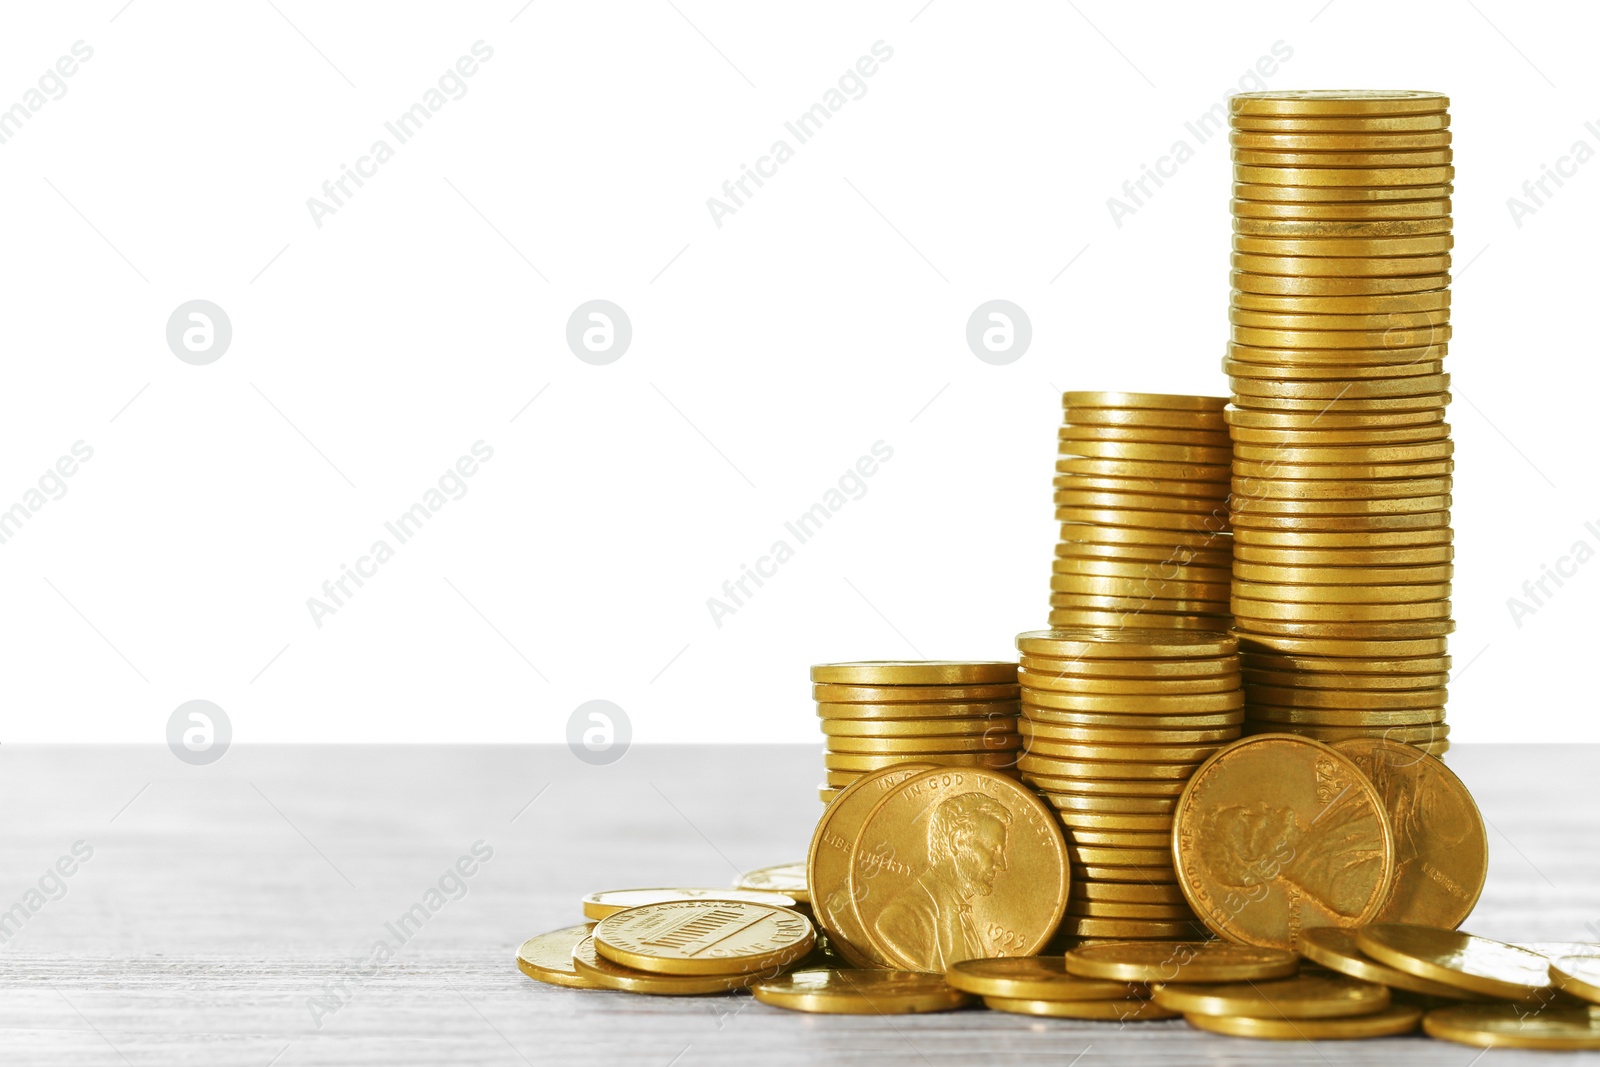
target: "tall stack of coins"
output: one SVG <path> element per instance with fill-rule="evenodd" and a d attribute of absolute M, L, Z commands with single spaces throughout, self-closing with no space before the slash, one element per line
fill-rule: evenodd
<path fill-rule="evenodd" d="M 1449 334 L 1452 165 L 1447 97 L 1430 92 L 1325 92 L 1244 93 L 1231 99 L 1234 173 L 1231 339 L 1224 365 L 1232 384 L 1234 576 L 1231 605 L 1242 650 L 1250 732 L 1289 731 L 1327 741 L 1380 736 L 1443 752 L 1450 619 L 1452 442 L 1444 418 L 1450 377 L 1442 372 Z"/>
<path fill-rule="evenodd" d="M 1171 846 L 1174 812 L 1186 782 L 1199 764 L 1240 735 L 1244 702 L 1236 640 L 1227 634 L 1187 630 L 1070 628 L 1019 634 L 1023 752 L 1017 763 L 1024 781 L 1038 790 L 1055 809 L 1065 829 L 1073 869 L 1068 908 L 1060 932 L 1067 939 L 1164 939 L 1206 936 L 1180 888 Z"/>
<path fill-rule="evenodd" d="M 1055 483 L 1056 518 L 1062 525 L 1051 582 L 1050 626 L 1130 626 L 1227 630 L 1231 551 L 1227 507 L 1231 446 L 1223 413 L 1227 398 L 1111 392 L 1066 392 Z"/>
<path fill-rule="evenodd" d="M 814 696 L 826 744 L 824 759 L 826 777 L 818 792 L 825 804 L 866 773 L 908 763 L 1012 769 L 1022 741 L 1017 731 L 1018 702 L 1017 664 L 992 661 L 871 661 L 814 665 L 811 669 Z"/>

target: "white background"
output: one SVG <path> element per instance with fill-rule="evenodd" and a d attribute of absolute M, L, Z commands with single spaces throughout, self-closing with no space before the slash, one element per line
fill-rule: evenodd
<path fill-rule="evenodd" d="M 559 741 L 577 703 L 606 697 L 629 711 L 637 741 L 816 741 L 806 666 L 832 658 L 1009 656 L 1014 633 L 1043 625 L 1054 528 L 1049 495 L 1061 388 L 1222 393 L 1229 233 L 1227 145 L 1215 137 L 1119 229 L 1105 202 L 1177 140 L 1279 41 L 1292 50 L 1267 86 L 1425 88 L 1451 94 L 1456 151 L 1454 344 L 1457 568 L 1451 720 L 1454 740 L 1600 740 L 1591 687 L 1598 560 L 1517 626 L 1506 601 L 1581 538 L 1600 549 L 1600 502 L 1595 501 L 1594 236 L 1600 162 L 1587 164 L 1518 228 L 1505 201 L 1581 139 L 1600 149 L 1594 11 L 1563 3 L 982 4 L 947 0 L 778 6 L 675 0 L 427 5 L 107 2 L 8 7 L 0 37 L 0 108 L 16 102 L 79 39 L 94 55 L 1 149 L 5 388 L 0 391 L 0 508 L 16 502 L 79 439 L 95 454 L 0 552 L 6 695 L 0 741 L 161 741 L 173 707 L 203 697 L 228 710 L 236 741 Z M 894 458 L 742 608 L 715 627 L 705 604 L 880 439 Z M 320 629 L 306 605 L 479 439 L 495 457 Z M 305 206 L 480 39 L 494 57 L 320 229 Z M 894 57 L 720 229 L 705 202 L 758 157 L 879 40 Z M 1033 347 L 1010 367 L 981 364 L 963 341 L 968 314 L 992 297 L 1017 301 L 1032 317 Z M 580 363 L 563 341 L 568 315 L 590 298 L 615 300 L 632 317 L 633 346 L 610 367 Z M 223 359 L 200 368 L 176 360 L 163 336 L 172 309 L 198 297 L 223 306 L 235 335 Z"/>

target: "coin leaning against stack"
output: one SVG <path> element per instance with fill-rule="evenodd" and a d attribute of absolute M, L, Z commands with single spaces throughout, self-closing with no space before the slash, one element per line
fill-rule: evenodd
<path fill-rule="evenodd" d="M 1231 335 L 1224 367 L 1231 380 L 1233 583 L 1229 604 L 1240 643 L 1247 703 L 1246 732 L 1292 732 L 1331 742 L 1357 737 L 1388 737 L 1441 754 L 1448 746 L 1444 716 L 1453 550 L 1450 520 L 1453 445 L 1444 419 L 1450 381 L 1442 369 L 1450 335 L 1451 163 L 1448 98 L 1431 92 L 1320 92 L 1243 93 L 1230 101 L 1234 173 Z"/>
<path fill-rule="evenodd" d="M 1227 398 L 1115 392 L 1068 392 L 1063 395 L 1064 423 L 1060 430 L 1054 501 L 1061 532 L 1051 579 L 1050 626 L 1131 626 L 1226 630 L 1231 556 L 1227 504 L 1231 446 L 1223 413 Z"/>
<path fill-rule="evenodd" d="M 1205 931 L 1186 901 L 1174 866 L 1171 845 L 1173 815 L 1187 778 L 1202 761 L 1239 736 L 1243 703 L 1235 638 L 1227 634 L 1189 630 L 1061 628 L 1018 635 L 1024 750 L 1017 764 L 1023 778 L 1053 805 L 1067 837 L 1074 878 L 1060 935 L 1075 945 L 1086 939 L 1165 939 L 1204 936 Z"/>
<path fill-rule="evenodd" d="M 909 763 L 979 767 L 1009 772 L 1022 742 L 1017 730 L 1017 664 L 1003 661 L 866 661 L 814 665 L 811 669 L 814 697 L 826 746 L 824 758 L 826 779 L 819 787 L 820 800 L 829 804 L 844 788 L 868 773 Z"/>

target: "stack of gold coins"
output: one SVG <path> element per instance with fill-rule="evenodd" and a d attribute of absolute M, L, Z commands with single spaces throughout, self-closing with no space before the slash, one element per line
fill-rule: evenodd
<path fill-rule="evenodd" d="M 1174 811 L 1187 780 L 1201 762 L 1240 735 L 1244 702 L 1236 640 L 1228 634 L 1189 630 L 1074 628 L 1019 634 L 1023 751 L 1016 764 L 1023 777 L 1055 807 L 1066 832 L 1073 877 L 1061 935 L 1076 944 L 1083 939 L 1166 939 L 1206 935 L 1179 886 L 1171 845 Z"/>
<path fill-rule="evenodd" d="M 1227 398 L 1111 392 L 1066 392 L 1055 483 L 1056 518 L 1062 525 L 1051 582 L 1050 626 L 1129 626 L 1227 630 L 1231 551 L 1227 507 L 1231 446 L 1223 413 Z"/>
<path fill-rule="evenodd" d="M 825 804 L 863 774 L 906 763 L 985 767 L 1000 770 L 1012 769 L 1022 742 L 1017 730 L 1018 703 L 1017 664 L 997 661 L 871 661 L 814 665 L 811 669 L 814 696 L 826 744 L 824 759 L 826 778 L 818 793 Z"/>
<path fill-rule="evenodd" d="M 1453 447 L 1444 418 L 1450 380 L 1442 371 L 1449 333 L 1452 168 L 1447 97 L 1432 92 L 1324 92 L 1247 93 L 1231 98 L 1234 174 L 1231 339 L 1224 365 L 1232 384 L 1234 576 L 1231 605 L 1243 655 L 1250 732 L 1291 731 L 1328 741 L 1380 736 L 1443 752 L 1452 558 L 1449 516 Z"/>

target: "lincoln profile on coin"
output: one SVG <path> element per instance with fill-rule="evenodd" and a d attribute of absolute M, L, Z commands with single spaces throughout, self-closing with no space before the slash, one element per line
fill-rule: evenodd
<path fill-rule="evenodd" d="M 887 904 L 875 923 L 875 932 L 888 949 L 919 970 L 941 973 L 958 961 L 992 956 L 988 942 L 972 914 L 972 899 L 990 894 L 996 877 L 1006 869 L 1006 844 L 1012 814 L 1002 803 L 982 793 L 973 792 L 952 796 L 937 804 L 928 826 L 928 863 L 915 880 Z"/>

